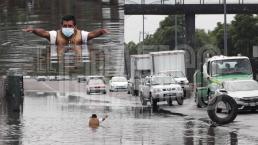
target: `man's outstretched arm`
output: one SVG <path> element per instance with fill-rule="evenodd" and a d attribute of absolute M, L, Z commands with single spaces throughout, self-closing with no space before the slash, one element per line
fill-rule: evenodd
<path fill-rule="evenodd" d="M 111 33 L 106 29 L 99 29 L 89 32 L 88 36 L 88 40 L 91 40 L 92 39 L 100 36 L 107 33 Z"/>
<path fill-rule="evenodd" d="M 50 36 L 49 32 L 43 29 L 39 28 L 34 28 L 36 29 L 32 28 L 27 28 L 25 29 L 21 29 L 25 32 L 30 32 L 36 34 L 36 35 L 47 39 L 50 40 Z"/>

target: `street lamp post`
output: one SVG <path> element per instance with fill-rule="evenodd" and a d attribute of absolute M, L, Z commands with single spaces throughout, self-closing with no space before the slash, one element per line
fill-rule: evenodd
<path fill-rule="evenodd" d="M 228 50 L 227 45 L 227 19 L 226 12 L 227 14 L 226 7 L 226 0 L 223 1 L 224 5 L 223 3 L 224 7 L 224 55 L 227 56 L 228 52 L 228 51 L 227 48 Z"/>
<path fill-rule="evenodd" d="M 177 50 L 177 15 L 175 15 L 175 50 Z"/>

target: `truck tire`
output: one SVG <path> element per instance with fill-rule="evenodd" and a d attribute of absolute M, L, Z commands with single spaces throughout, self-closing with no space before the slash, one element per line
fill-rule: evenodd
<path fill-rule="evenodd" d="M 150 95 L 151 105 L 153 109 L 153 110 L 157 110 L 158 107 L 157 102 L 158 102 L 157 99 L 153 99 Z"/>
<path fill-rule="evenodd" d="M 227 95 L 219 95 L 221 96 L 217 96 L 210 100 L 209 104 L 207 109 L 208 115 L 212 121 L 216 122 L 217 124 L 221 124 L 221 125 L 229 123 L 233 121 L 236 117 L 238 113 L 238 109 L 236 101 L 231 97 Z M 227 117 L 222 118 L 215 113 L 221 112 L 221 110 L 223 109 L 215 107 L 217 106 L 219 102 L 222 102 L 229 105 L 229 109 L 230 109 L 228 114 Z"/>
<path fill-rule="evenodd" d="M 181 96 L 177 97 L 176 96 L 176 100 L 178 104 L 179 105 L 183 105 L 183 97 Z"/>
<path fill-rule="evenodd" d="M 200 108 L 207 107 L 208 103 L 204 101 L 204 98 L 202 97 L 198 97 L 198 94 L 197 96 L 195 92 L 195 99 L 197 107 Z M 197 93 L 197 90 L 196 91 Z"/>
<path fill-rule="evenodd" d="M 167 101 L 168 105 L 171 106 L 173 105 L 172 100 L 172 98 L 169 98 Z"/>
<path fill-rule="evenodd" d="M 198 96 L 196 96 L 195 99 L 196 104 L 197 108 L 202 108 L 202 105 Z"/>
<path fill-rule="evenodd" d="M 142 92 L 138 93 L 140 94 L 140 98 L 142 105 L 147 105 L 147 102 L 144 98 Z"/>
<path fill-rule="evenodd" d="M 134 96 L 139 96 L 139 91 L 137 90 L 132 91 L 134 92 Z"/>
<path fill-rule="evenodd" d="M 132 93 L 130 93 L 134 96 L 138 96 L 135 94 L 137 94 L 137 90 L 132 90 Z"/>

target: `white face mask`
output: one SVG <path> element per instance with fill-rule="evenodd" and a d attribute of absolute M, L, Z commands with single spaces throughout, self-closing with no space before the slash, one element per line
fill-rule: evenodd
<path fill-rule="evenodd" d="M 62 33 L 67 37 L 71 37 L 74 33 L 74 28 L 62 28 Z"/>

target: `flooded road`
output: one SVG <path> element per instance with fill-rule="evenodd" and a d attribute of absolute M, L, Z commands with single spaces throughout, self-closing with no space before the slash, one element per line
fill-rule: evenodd
<path fill-rule="evenodd" d="M 85 83 L 79 83 L 75 80 L 69 81 L 47 81 L 39 82 L 34 79 L 25 79 L 25 96 L 23 112 L 20 114 L 6 112 L 2 111 L 0 121 L 0 144 L 7 145 L 7 144 L 28 145 L 44 145 L 49 144 L 53 145 L 92 144 L 100 145 L 104 144 L 143 145 L 155 144 L 159 145 L 174 144 L 196 145 L 207 144 L 213 145 L 230 144 L 254 144 L 257 140 L 254 134 L 250 136 L 244 132 L 249 129 L 244 125 L 243 116 L 238 120 L 232 124 L 215 127 L 211 127 L 206 111 L 203 109 L 198 109 L 194 106 L 191 99 L 186 99 L 183 106 L 175 105 L 171 106 L 161 103 L 158 111 L 153 112 L 150 106 L 142 106 L 139 97 L 132 96 L 126 92 L 109 92 L 106 94 L 96 94 L 86 95 Z M 89 117 L 94 113 L 100 117 L 109 116 L 97 129 L 93 129 L 88 126 Z M 256 113 L 248 117 L 251 121 L 255 119 Z"/>

